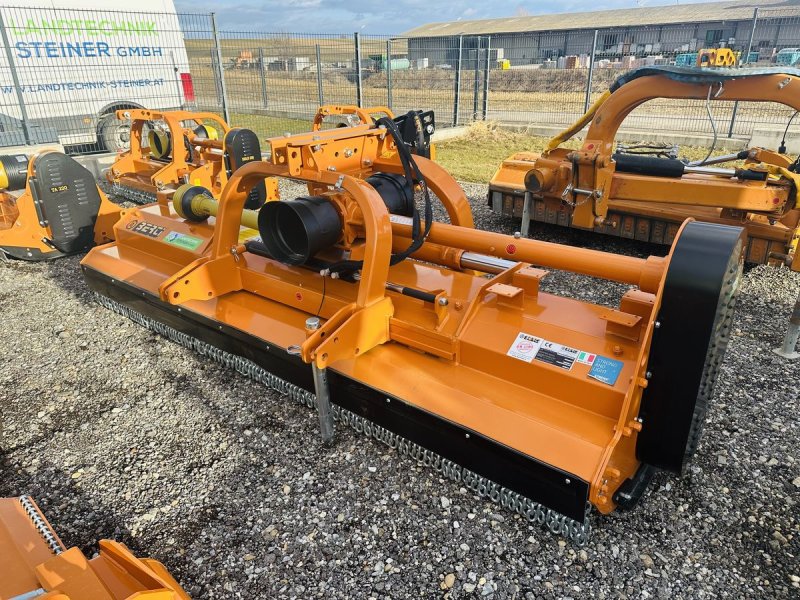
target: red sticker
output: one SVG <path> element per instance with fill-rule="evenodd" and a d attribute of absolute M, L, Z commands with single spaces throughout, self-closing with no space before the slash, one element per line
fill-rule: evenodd
<path fill-rule="evenodd" d="M 506 248 L 506 252 L 509 254 L 513 254 L 515 253 L 517 249 L 515 245 L 513 244 L 508 244 Z"/>

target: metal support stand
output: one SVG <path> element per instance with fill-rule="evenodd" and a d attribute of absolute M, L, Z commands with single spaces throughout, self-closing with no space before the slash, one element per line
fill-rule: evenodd
<path fill-rule="evenodd" d="M 460 103 L 461 73 L 463 50 L 463 35 L 460 35 L 458 43 L 458 53 L 455 72 L 454 94 L 453 111 L 453 127 L 458 126 L 459 121 Z"/>
<path fill-rule="evenodd" d="M 263 48 L 258 48 L 259 62 L 259 67 L 261 78 L 261 83 L 262 103 L 265 108 L 268 107 L 267 80 L 266 82 L 266 67 L 264 55 Z"/>
<path fill-rule="evenodd" d="M 487 37 L 486 59 L 484 69 L 483 96 L 482 119 L 487 121 L 487 117 L 489 102 L 489 79 L 491 55 L 491 37 Z"/>
<path fill-rule="evenodd" d="M 229 105 L 226 86 L 220 39 L 219 33 L 217 27 L 215 14 L 213 11 L 210 15 L 214 48 L 218 70 L 217 75 L 220 86 L 221 101 L 221 105 L 224 121 L 230 125 L 231 122 L 229 110 Z"/>
<path fill-rule="evenodd" d="M 33 143 L 32 135 L 30 129 L 29 120 L 21 86 L 17 70 L 14 59 L 14 55 L 10 44 L 5 22 L 1 13 L 0 15 L 0 32 L 5 48 L 6 56 L 16 95 L 21 117 L 21 122 L 25 143 L 29 145 Z"/>
<path fill-rule="evenodd" d="M 318 102 L 320 106 L 324 105 L 323 75 L 322 73 L 321 50 L 320 44 L 316 44 L 315 49 L 317 78 L 318 98 Z"/>
<path fill-rule="evenodd" d="M 387 107 L 391 110 L 393 110 L 392 83 L 392 40 L 390 39 L 386 41 L 386 51 L 387 61 L 386 66 L 387 88 Z"/>
<path fill-rule="evenodd" d="M 749 39 L 747 47 L 744 56 L 743 64 L 749 63 L 749 57 L 751 52 L 757 25 L 758 24 L 759 8 L 754 8 L 754 12 Z M 734 102 L 728 133 L 728 138 L 732 138 L 734 132 L 739 106 L 739 102 L 738 100 Z"/>
<path fill-rule="evenodd" d="M 532 201 L 533 201 L 531 192 L 526 191 L 524 197 L 522 216 L 522 221 L 520 231 L 521 237 L 526 238 L 528 237 L 530 228 L 530 222 L 531 216 L 530 214 Z"/>
<path fill-rule="evenodd" d="M 329 444 L 333 440 L 334 432 L 334 425 L 331 407 L 329 387 L 326 368 L 318 368 L 315 363 L 312 363 L 312 368 L 316 399 L 316 403 L 320 424 L 321 437 L 324 444 Z M 307 332 L 312 332 L 318 329 L 320 325 L 320 319 L 317 317 L 309 317 L 305 323 Z"/>
<path fill-rule="evenodd" d="M 356 101 L 359 108 L 363 108 L 363 86 L 362 75 L 361 52 L 361 40 L 359 32 L 355 32 L 354 35 L 355 66 L 356 74 Z"/>
<path fill-rule="evenodd" d="M 585 94 L 584 113 L 588 112 L 591 103 L 593 84 L 593 78 L 595 65 L 597 41 L 598 37 L 598 30 L 594 30 L 592 46 L 588 67 L 587 82 Z"/>
<path fill-rule="evenodd" d="M 795 351 L 800 333 L 800 297 L 798 297 L 789 321 L 789 325 L 782 346 L 773 350 L 778 355 L 790 360 L 795 360 L 800 358 L 800 352 Z"/>

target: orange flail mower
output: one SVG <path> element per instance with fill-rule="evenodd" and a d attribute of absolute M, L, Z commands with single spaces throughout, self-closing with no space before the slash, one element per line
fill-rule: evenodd
<path fill-rule="evenodd" d="M 655 469 L 680 473 L 695 451 L 706 407 L 728 339 L 744 241 L 743 229 L 688 220 L 679 228 L 668 256 L 640 259 L 476 230 L 468 201 L 458 183 L 435 163 L 412 151 L 401 133 L 408 124 L 427 143 L 423 121 L 415 115 L 269 140 L 271 160 L 250 162 L 233 173 L 219 198 L 200 186 L 184 186 L 174 195 L 172 211 L 156 206 L 125 210 L 115 229 L 116 242 L 93 249 L 81 263 L 85 278 L 103 305 L 318 410 L 323 440 L 332 441 L 336 422 L 390 445 L 477 493 L 582 544 L 588 538 L 590 506 L 605 514 L 636 503 Z M 622 283 L 629 287 L 614 308 L 546 292 L 549 268 Z M 252 187 L 269 176 L 305 183 L 307 194 L 247 211 L 244 205 Z M 451 223 L 433 221 L 432 197 L 435 193 Z M 260 235 L 240 243 L 240 226 L 257 228 Z"/>
<path fill-rule="evenodd" d="M 77 547 L 67 549 L 40 510 L 33 499 L 27 496 L 16 498 L 0 498 L 0 547 L 3 551 L 0 567 L 0 598 L 8 599 L 81 600 L 122 600 L 138 598 L 157 600 L 190 600 L 188 596 L 160 562 L 150 559 L 137 559 L 123 544 L 109 540 L 101 540 L 99 554 L 88 560 Z"/>
<path fill-rule="evenodd" d="M 173 111 L 160 112 L 143 109 L 117 110 L 117 118 L 131 120 L 130 149 L 120 154 L 106 174 L 114 193 L 141 204 L 169 200 L 177 187 L 185 183 L 203 186 L 218 196 L 231 173 L 248 162 L 262 159 L 259 138 L 249 129 L 231 128 L 216 114 L 207 112 Z M 269 179 L 252 188 L 248 208 L 258 208 L 268 199 L 278 198 L 277 180 Z"/>
<path fill-rule="evenodd" d="M 85 251 L 93 245 L 107 243 L 113 239 L 113 226 L 119 217 L 120 207 L 112 203 L 98 187 L 92 173 L 67 155 L 54 151 L 45 151 L 31 157 L 24 155 L 0 156 L 0 254 L 31 261 L 47 260 Z"/>
<path fill-rule="evenodd" d="M 577 123 L 551 140 L 543 154 L 520 152 L 504 161 L 489 184 L 489 203 L 496 213 L 522 218 L 522 232 L 526 233 L 531 220 L 572 227 L 659 244 L 672 244 L 686 218 L 744 227 L 749 234 L 744 257 L 751 263 L 787 264 L 800 271 L 800 254 L 796 251 L 800 234 L 800 212 L 795 201 L 800 174 L 799 162 L 786 154 L 785 147 L 774 150 L 755 148 L 690 164 L 674 158 L 649 155 L 650 148 L 614 148 L 615 136 L 622 122 L 635 108 L 657 98 L 717 101 L 773 102 L 800 110 L 799 78 L 796 73 L 773 69 L 705 69 L 670 67 L 644 67 L 620 77 Z M 562 145 L 588 124 L 589 128 L 581 148 L 573 151 Z M 732 168 L 721 168 L 713 165 L 741 161 Z"/>

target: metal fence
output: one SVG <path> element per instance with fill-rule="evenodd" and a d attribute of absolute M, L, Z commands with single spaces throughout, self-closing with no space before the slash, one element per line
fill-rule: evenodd
<path fill-rule="evenodd" d="M 759 66 L 800 63 L 800 23 L 799 9 L 755 10 L 753 20 L 710 25 L 700 30 L 697 24 L 588 30 L 532 32 L 486 36 L 408 37 L 355 34 L 308 35 L 219 30 L 213 14 L 142 13 L 105 10 L 0 8 L 0 30 L 5 48 L 0 58 L 0 145 L 61 141 L 73 154 L 124 147 L 128 133 L 114 117 L 113 110 L 139 106 L 162 110 L 183 107 L 220 113 L 233 125 L 251 128 L 263 137 L 307 130 L 318 105 L 325 103 L 388 107 L 399 113 L 411 109 L 434 109 L 440 127 L 482 120 L 556 128 L 571 123 L 623 72 L 642 65 L 694 64 L 698 49 L 723 45 L 734 49 L 741 62 Z M 704 102 L 657 100 L 641 105 L 627 119 L 623 127 L 629 131 L 703 133 L 712 131 Z M 714 127 L 723 135 L 747 138 L 755 129 L 783 125 L 791 111 L 783 106 L 713 102 Z"/>

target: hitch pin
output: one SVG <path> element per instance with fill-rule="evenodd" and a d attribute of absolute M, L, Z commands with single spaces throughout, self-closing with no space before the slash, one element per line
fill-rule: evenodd
<path fill-rule="evenodd" d="M 330 444 L 334 435 L 334 426 L 330 398 L 330 394 L 327 375 L 327 369 L 317 367 L 316 362 L 312 362 L 312 370 L 315 389 L 316 401 L 317 408 L 320 424 L 321 437 L 324 444 Z M 320 321 L 319 317 L 308 317 L 305 323 L 306 331 L 309 335 L 320 328 Z"/>

